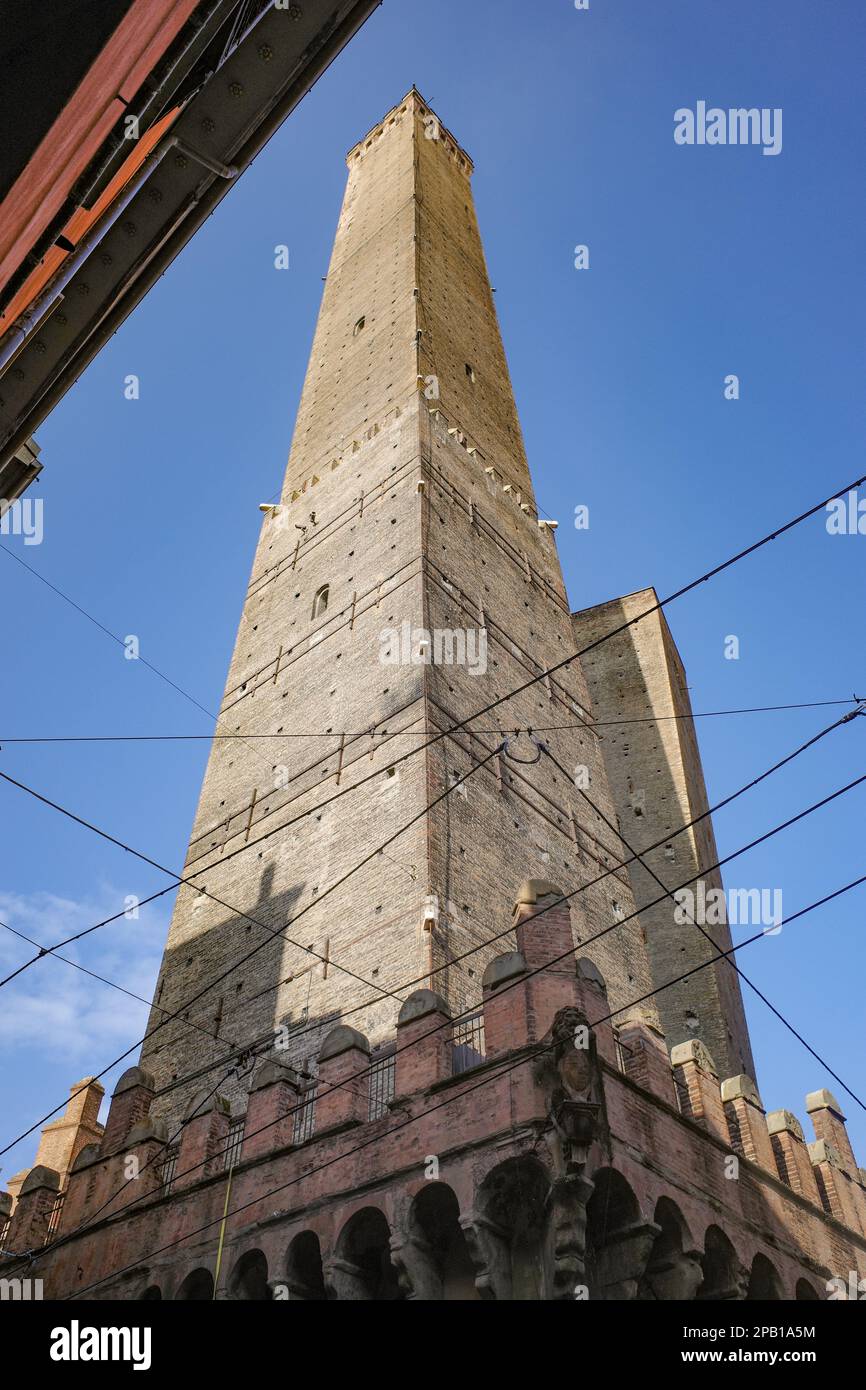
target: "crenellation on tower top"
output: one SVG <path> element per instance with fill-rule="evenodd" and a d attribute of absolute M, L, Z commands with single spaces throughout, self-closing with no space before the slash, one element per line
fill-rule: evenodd
<path fill-rule="evenodd" d="M 468 153 L 445 126 L 414 85 L 405 96 L 359 141 L 347 152 L 346 161 L 349 167 L 359 159 L 396 125 L 404 115 L 414 115 L 427 122 L 425 129 L 425 138 L 438 142 L 468 179 L 474 171 L 474 163 Z"/>

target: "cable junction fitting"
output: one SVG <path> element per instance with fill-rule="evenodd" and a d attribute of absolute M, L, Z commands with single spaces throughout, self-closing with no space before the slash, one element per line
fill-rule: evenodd
<path fill-rule="evenodd" d="M 525 731 L 536 749 L 536 753 L 534 757 L 527 759 L 517 758 L 509 751 L 510 741 L 507 737 L 504 742 L 502 751 L 509 760 L 520 765 L 534 765 L 540 761 L 542 751 L 544 746 L 541 741 L 533 737 L 531 729 Z M 519 730 L 514 733 L 517 738 L 521 735 Z"/>

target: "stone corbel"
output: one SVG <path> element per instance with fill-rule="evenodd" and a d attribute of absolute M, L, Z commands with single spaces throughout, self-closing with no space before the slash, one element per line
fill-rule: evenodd
<path fill-rule="evenodd" d="M 501 1227 L 484 1216 L 474 1214 L 460 1218 L 460 1224 L 466 1238 L 471 1260 L 476 1272 L 475 1284 L 481 1299 L 507 1301 L 511 1298 L 512 1282 L 510 1248 L 506 1233 Z"/>
<path fill-rule="evenodd" d="M 391 1262 L 397 1273 L 399 1287 L 405 1294 L 408 1301 L 427 1300 L 441 1300 L 443 1287 L 441 1276 L 437 1268 L 432 1248 L 427 1241 L 416 1235 L 407 1236 L 395 1235 L 390 1240 Z"/>
<path fill-rule="evenodd" d="M 722 1287 L 715 1287 L 701 1288 L 697 1295 L 698 1301 L 706 1300 L 713 1301 L 744 1301 L 747 1295 L 750 1276 L 750 1272 L 748 1268 L 738 1264 L 736 1269 L 733 1273 L 729 1283 Z"/>
<path fill-rule="evenodd" d="M 327 1262 L 323 1271 L 325 1287 L 329 1298 L 340 1301 L 352 1301 L 365 1300 L 369 1298 L 364 1272 L 360 1267 L 340 1257 L 334 1257 Z"/>
<path fill-rule="evenodd" d="M 703 1280 L 702 1252 L 696 1248 L 672 1253 L 648 1269 L 645 1282 L 653 1299 L 664 1301 L 691 1301 L 695 1299 L 697 1291 Z"/>
<path fill-rule="evenodd" d="M 631 1300 L 636 1298 L 639 1284 L 644 1274 L 654 1243 L 662 1228 L 652 1221 L 634 1223 L 612 1233 L 597 1254 L 596 1261 L 600 1297 L 605 1300 Z"/>

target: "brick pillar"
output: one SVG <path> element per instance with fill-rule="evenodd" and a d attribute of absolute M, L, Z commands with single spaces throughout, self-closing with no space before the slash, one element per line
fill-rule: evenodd
<path fill-rule="evenodd" d="M 825 1088 L 806 1095 L 806 1109 L 810 1116 L 817 1140 L 825 1140 L 835 1148 L 840 1157 L 841 1165 L 853 1180 L 858 1181 L 858 1167 L 848 1135 L 845 1117 L 838 1102 L 832 1093 Z"/>
<path fill-rule="evenodd" d="M 677 1107 L 677 1101 L 670 1060 L 664 1038 L 660 1031 L 643 1021 L 632 1020 L 621 1027 L 618 1031 L 623 1067 L 626 1075 L 638 1085 L 673 1107 Z"/>
<path fill-rule="evenodd" d="M 59 1173 L 63 1183 L 79 1153 L 85 1146 L 101 1140 L 103 1131 L 97 1120 L 105 1089 L 96 1078 L 85 1077 L 70 1088 L 70 1096 L 63 1114 L 43 1128 L 33 1167 L 45 1167 Z"/>
<path fill-rule="evenodd" d="M 369 1102 L 366 1072 L 369 1067 L 369 1043 L 366 1037 L 347 1025 L 341 1025 L 330 1031 L 324 1040 L 319 1056 L 318 1083 L 315 1126 L 317 1134 L 331 1129 L 364 1123 L 368 1119 Z"/>
<path fill-rule="evenodd" d="M 619 1067 L 619 1062 L 613 1024 L 610 1014 L 606 983 L 602 974 L 593 961 L 586 957 L 581 957 L 576 961 L 575 972 L 576 1000 L 578 1008 L 584 1013 L 593 1029 L 599 1055 L 612 1066 Z"/>
<path fill-rule="evenodd" d="M 491 1057 L 512 1051 L 526 1044 L 529 1034 L 527 983 L 521 981 L 526 972 L 526 963 L 521 952 L 509 952 L 498 956 L 489 962 L 482 976 L 483 1007 L 486 1055 Z"/>
<path fill-rule="evenodd" d="M 844 1204 L 856 1217 L 859 1227 L 866 1233 L 866 1194 L 848 1134 L 844 1115 L 834 1095 L 825 1088 L 806 1095 L 806 1105 L 817 1140 L 826 1142 L 838 1157 L 839 1165 L 850 1181 L 846 1183 Z"/>
<path fill-rule="evenodd" d="M 164 1122 L 148 1119 L 142 1124 L 134 1126 L 127 1136 L 123 1153 L 117 1156 L 117 1161 L 110 1164 L 113 1188 L 119 1194 L 106 1209 L 106 1214 L 110 1215 L 131 1202 L 144 1202 L 148 1196 L 156 1196 L 162 1188 L 162 1164 L 167 1144 L 168 1132 Z M 135 1165 L 131 1164 L 130 1159 L 136 1159 Z"/>
<path fill-rule="evenodd" d="M 106 1161 L 100 1158 L 99 1144 L 93 1144 L 80 1151 L 69 1174 L 63 1213 L 63 1222 L 65 1230 L 71 1230 L 83 1223 L 98 1203 L 94 1197 L 100 1184 L 99 1179 L 106 1166 Z"/>
<path fill-rule="evenodd" d="M 824 1203 L 834 1217 L 852 1230 L 866 1235 L 866 1229 L 859 1210 L 859 1182 L 856 1190 L 844 1167 L 842 1158 L 835 1146 L 826 1140 L 821 1139 L 807 1146 Z"/>
<path fill-rule="evenodd" d="M 768 1113 L 766 1119 L 767 1127 L 780 1178 L 795 1191 L 819 1207 L 822 1205 L 814 1170 L 804 1138 L 802 1127 L 796 1117 L 785 1109 Z"/>
<path fill-rule="evenodd" d="M 46 1241 L 51 1213 L 57 1196 L 61 1188 L 61 1178 L 57 1172 L 41 1165 L 31 1169 L 21 1186 L 6 1241 L 6 1248 L 18 1253 L 39 1249 Z"/>
<path fill-rule="evenodd" d="M 191 1186 L 220 1171 L 222 1167 L 230 1119 L 230 1103 L 218 1094 L 211 1098 L 206 1091 L 194 1098 L 188 1109 L 184 1127 L 181 1133 L 174 1187 L 179 1191 Z"/>
<path fill-rule="evenodd" d="M 545 880 L 527 880 L 520 887 L 514 909 L 514 923 L 518 950 L 524 959 L 529 973 L 526 983 L 526 1018 L 529 1031 L 528 1041 L 537 1041 L 547 1033 L 558 1010 L 576 1005 L 574 942 L 568 902 L 557 902 L 563 891 Z"/>
<path fill-rule="evenodd" d="M 724 1080 L 721 1085 L 721 1097 L 734 1150 L 775 1176 L 777 1172 L 775 1157 L 767 1127 L 764 1109 L 754 1081 L 744 1073 Z"/>
<path fill-rule="evenodd" d="M 671 1054 L 671 1061 L 684 1115 L 701 1125 L 729 1146 L 731 1141 L 723 1106 L 715 1065 L 705 1046 L 697 1038 L 673 1047 Z"/>
<path fill-rule="evenodd" d="M 144 1122 L 147 1118 L 154 1093 L 154 1083 L 151 1076 L 138 1067 L 132 1067 L 122 1074 L 114 1090 L 102 1143 L 102 1154 L 111 1154 L 122 1147 L 133 1127 Z"/>
<path fill-rule="evenodd" d="M 243 1159 L 255 1158 L 290 1145 L 292 1141 L 296 1112 L 300 1102 L 298 1077 L 294 1071 L 268 1058 L 258 1068 L 252 1083 L 247 1106 L 243 1151 Z"/>
<path fill-rule="evenodd" d="M 424 1091 L 430 1086 L 450 1075 L 452 1070 L 452 1030 L 449 1012 L 445 1003 L 439 995 L 427 989 L 414 991 L 406 1000 L 399 1011 L 397 1026 L 397 1052 L 395 1062 L 395 1095 L 402 1096 Z"/>

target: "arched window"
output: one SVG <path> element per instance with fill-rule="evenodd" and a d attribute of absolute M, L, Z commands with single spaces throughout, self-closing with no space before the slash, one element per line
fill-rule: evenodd
<path fill-rule="evenodd" d="M 314 1232 L 308 1230 L 300 1233 L 294 1237 L 289 1246 L 287 1258 L 287 1281 L 291 1300 L 324 1301 L 327 1296 L 323 1277 L 322 1262 L 319 1238 Z"/>
<path fill-rule="evenodd" d="M 391 1260 L 390 1243 L 391 1234 L 387 1220 L 381 1211 L 373 1207 L 366 1207 L 357 1212 L 347 1221 L 338 1238 L 336 1250 L 337 1259 L 331 1267 L 331 1290 L 339 1301 L 357 1300 L 392 1301 L 405 1299 L 406 1291 L 398 1282 L 397 1272 Z"/>
<path fill-rule="evenodd" d="M 586 1249 L 586 1280 L 591 1300 L 620 1301 L 634 1298 L 637 1290 L 637 1281 L 632 1270 L 622 1264 L 618 1256 L 622 1241 L 627 1238 L 627 1233 L 637 1228 L 641 1220 L 640 1206 L 633 1190 L 625 1178 L 613 1168 L 602 1168 L 593 1175 L 594 1190 L 587 1204 Z"/>
<path fill-rule="evenodd" d="M 213 1278 L 210 1272 L 203 1268 L 199 1268 L 187 1275 L 174 1297 L 174 1301 L 212 1301 L 214 1292 Z"/>
<path fill-rule="evenodd" d="M 748 1272 L 741 1263 L 733 1245 L 725 1234 L 716 1225 L 710 1225 L 705 1233 L 702 1263 L 704 1278 L 697 1295 L 698 1299 L 715 1301 L 743 1300 L 748 1279 Z"/>
<path fill-rule="evenodd" d="M 657 1201 L 653 1221 L 660 1229 L 654 1241 L 638 1287 L 637 1298 L 641 1300 L 669 1300 L 692 1301 L 703 1280 L 700 1252 L 695 1246 L 682 1213 L 676 1203 L 663 1196 Z"/>
<path fill-rule="evenodd" d="M 266 1258 L 261 1250 L 256 1249 L 247 1252 L 237 1261 L 229 1280 L 229 1291 L 231 1298 L 237 1301 L 259 1301 L 272 1299 L 272 1295 L 268 1282 L 268 1268 Z"/>
<path fill-rule="evenodd" d="M 428 1183 L 414 1198 L 410 1212 L 410 1230 L 414 1236 L 420 1237 L 415 1248 L 417 1252 L 413 1266 L 415 1296 L 453 1301 L 479 1300 L 480 1295 L 475 1282 L 476 1272 L 472 1262 L 466 1237 L 460 1226 L 458 1200 L 452 1189 L 443 1182 Z"/>
<path fill-rule="evenodd" d="M 323 615 L 327 610 L 329 599 L 329 585 L 323 585 L 316 593 L 313 602 L 311 616 L 313 620 Z"/>
<path fill-rule="evenodd" d="M 782 1297 L 779 1277 L 775 1268 L 767 1257 L 758 1252 L 753 1260 L 747 1290 L 745 1296 L 746 1301 L 779 1301 Z"/>
<path fill-rule="evenodd" d="M 820 1296 L 816 1291 L 811 1283 L 804 1279 L 799 1279 L 796 1284 L 795 1297 L 796 1301 L 812 1301 L 819 1300 Z"/>
<path fill-rule="evenodd" d="M 545 1274 L 550 1214 L 550 1178 L 545 1168 L 536 1158 L 527 1155 L 505 1159 L 486 1175 L 477 1193 L 476 1210 L 493 1239 L 496 1254 L 485 1276 L 496 1299 L 500 1301 L 543 1301 L 545 1297 Z"/>
<path fill-rule="evenodd" d="M 353 336 L 358 336 L 365 326 L 365 316 L 361 315 L 353 326 Z"/>

